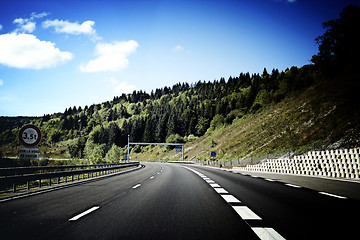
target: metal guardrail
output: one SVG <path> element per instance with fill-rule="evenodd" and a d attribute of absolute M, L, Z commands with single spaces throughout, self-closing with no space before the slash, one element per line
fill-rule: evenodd
<path fill-rule="evenodd" d="M 85 174 L 87 178 L 101 175 L 117 172 L 120 169 L 128 167 L 137 166 L 141 164 L 138 162 L 129 162 L 131 163 L 109 164 L 79 165 L 52 166 L 32 167 L 1 168 L 0 169 L 0 191 L 3 192 L 9 191 L 16 192 L 18 186 L 25 185 L 28 191 L 31 187 L 42 187 L 42 181 L 47 179 L 47 184 L 50 185 L 53 183 L 53 179 L 57 179 L 55 183 L 60 183 L 62 177 L 65 183 L 68 181 L 71 176 L 70 181 L 74 181 L 74 176 L 77 176 L 77 180 L 80 180 L 80 176 L 82 175 L 82 179 L 85 179 Z"/>

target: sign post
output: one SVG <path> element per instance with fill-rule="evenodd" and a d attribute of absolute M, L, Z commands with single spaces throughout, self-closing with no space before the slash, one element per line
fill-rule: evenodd
<path fill-rule="evenodd" d="M 19 154 L 19 158 L 24 160 L 37 159 L 39 158 L 39 150 L 35 147 L 40 143 L 42 138 L 42 134 L 40 130 L 37 126 L 32 124 L 29 124 L 22 127 L 19 132 L 19 140 L 22 145 L 26 147 L 27 148 L 20 148 Z"/>

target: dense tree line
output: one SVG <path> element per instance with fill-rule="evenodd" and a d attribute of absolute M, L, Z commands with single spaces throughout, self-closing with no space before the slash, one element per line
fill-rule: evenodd
<path fill-rule="evenodd" d="M 68 149 L 71 156 L 80 158 L 92 153 L 89 146 L 86 152 L 86 144 L 96 144 L 91 146 L 95 148 L 101 146 L 101 152 L 105 155 L 113 146 L 122 147 L 127 146 L 127 136 L 131 135 L 131 141 L 142 142 L 164 142 L 177 136 L 183 139 L 189 136 L 202 136 L 210 128 L 225 124 L 231 124 L 235 118 L 240 118 L 245 115 L 259 111 L 269 104 L 278 102 L 291 92 L 300 90 L 310 85 L 313 80 L 312 66 L 308 65 L 301 68 L 293 67 L 282 72 L 274 68 L 269 74 L 266 68 L 262 74 L 241 73 L 236 77 L 230 77 L 226 80 L 222 78 L 211 82 L 200 81 L 191 85 L 187 83 L 178 83 L 173 86 L 157 89 L 149 94 L 143 91 L 135 91 L 131 94 L 123 94 L 110 101 L 81 108 L 75 106 L 67 108 L 63 113 L 45 116 L 34 120 L 34 123 L 40 126 L 44 135 L 44 144 L 52 145 L 60 141 L 74 139 Z M 13 141 L 17 138 L 14 130 L 2 134 L 4 138 Z"/>

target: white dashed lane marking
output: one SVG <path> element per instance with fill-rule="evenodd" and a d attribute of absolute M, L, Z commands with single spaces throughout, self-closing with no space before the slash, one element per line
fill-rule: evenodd
<path fill-rule="evenodd" d="M 255 213 L 251 209 L 246 206 L 238 206 L 239 204 L 241 205 L 241 201 L 234 196 L 228 193 L 228 191 L 223 188 L 212 180 L 203 174 L 197 171 L 187 167 L 183 167 L 193 172 L 199 176 L 205 181 L 228 203 L 229 203 L 236 212 L 243 220 L 247 222 L 247 223 L 258 237 L 262 240 L 285 240 L 282 236 L 272 228 L 266 227 L 261 227 L 262 219 Z M 251 221 L 257 221 L 256 227 L 251 225 Z M 268 181 L 273 182 L 276 180 L 268 179 L 264 179 Z M 298 187 L 295 185 L 289 185 L 292 187 Z M 258 176 L 250 176 L 256 178 Z"/>
<path fill-rule="evenodd" d="M 222 194 L 227 194 L 228 192 L 223 188 L 214 188 L 217 193 Z"/>
<path fill-rule="evenodd" d="M 135 189 L 141 186 L 141 184 L 138 184 L 134 186 L 131 188 Z"/>
<path fill-rule="evenodd" d="M 275 180 L 271 179 L 264 179 L 267 181 L 271 182 L 275 182 Z"/>
<path fill-rule="evenodd" d="M 93 207 L 89 209 L 88 210 L 83 212 L 84 213 L 79 214 L 74 217 L 68 220 L 71 221 L 75 221 L 88 214 L 100 208 L 98 206 L 94 206 L 96 207 Z"/>
<path fill-rule="evenodd" d="M 220 186 L 218 184 L 214 183 L 209 185 L 212 187 L 215 188 L 220 188 Z"/>
<path fill-rule="evenodd" d="M 235 197 L 232 195 L 222 195 L 221 193 L 221 195 L 225 200 L 226 202 L 231 203 L 241 203 L 240 200 L 239 200 Z"/>
<path fill-rule="evenodd" d="M 242 219 L 247 220 L 261 220 L 261 218 L 252 211 L 252 210 L 245 206 L 233 206 L 233 207 L 238 214 L 239 214 Z"/>
<path fill-rule="evenodd" d="M 284 185 L 296 188 L 302 188 L 302 187 L 297 185 L 291 184 L 286 184 Z"/>
<path fill-rule="evenodd" d="M 328 193 L 326 192 L 319 192 L 320 194 L 329 196 L 342 199 L 347 199 L 347 197 L 342 196 Z"/>
<path fill-rule="evenodd" d="M 267 239 L 272 240 L 270 239 L 277 240 L 285 240 L 285 238 L 284 238 L 272 228 L 257 227 L 253 227 L 252 229 L 256 234 L 259 238 L 264 240 Z"/>

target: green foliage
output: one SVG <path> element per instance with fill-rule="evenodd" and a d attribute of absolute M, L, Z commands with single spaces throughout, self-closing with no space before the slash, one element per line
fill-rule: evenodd
<path fill-rule="evenodd" d="M 209 142 L 209 146 L 212 148 L 216 146 L 217 144 L 212 138 Z"/>
<path fill-rule="evenodd" d="M 83 136 L 81 136 L 77 138 L 68 145 L 68 151 L 70 155 L 71 158 L 83 158 L 84 156 L 84 150 L 86 142 L 86 138 Z"/>
<path fill-rule="evenodd" d="M 323 27 L 327 31 L 323 34 L 315 39 L 318 45 L 319 53 L 313 56 L 311 60 L 314 63 L 329 70 L 333 67 L 337 68 L 340 66 L 351 64 L 359 65 L 360 61 L 359 62 L 360 48 L 358 38 L 360 34 L 360 7 L 351 5 L 344 8 L 340 14 L 340 18 L 328 21 L 323 23 Z"/>
<path fill-rule="evenodd" d="M 196 129 L 196 134 L 200 136 L 204 134 L 208 128 L 209 126 L 209 120 L 203 117 L 201 117 L 198 121 L 198 122 L 195 127 Z"/>
<path fill-rule="evenodd" d="M 114 144 L 113 144 L 109 151 L 107 153 L 105 157 L 105 161 L 111 163 L 116 163 L 120 161 L 122 159 L 123 153 L 122 149 Z"/>
<path fill-rule="evenodd" d="M 169 135 L 166 139 L 166 143 L 184 143 L 184 138 L 182 137 L 178 134 L 173 134 Z"/>
<path fill-rule="evenodd" d="M 188 135 L 190 136 L 185 136 L 184 139 L 185 142 L 191 142 L 197 139 L 199 137 L 197 137 L 192 134 Z"/>
<path fill-rule="evenodd" d="M 60 141 L 62 135 L 62 131 L 58 129 L 50 129 L 47 135 L 47 142 L 50 146 L 51 145 L 55 143 Z"/>
<path fill-rule="evenodd" d="M 215 115 L 210 123 L 210 128 L 213 130 L 224 125 L 225 119 L 222 115 L 218 114 L 216 115 Z"/>
<path fill-rule="evenodd" d="M 96 146 L 88 157 L 88 158 L 91 162 L 93 164 L 99 164 L 103 162 L 103 157 L 104 153 L 102 149 L 101 150 L 100 146 Z"/>

